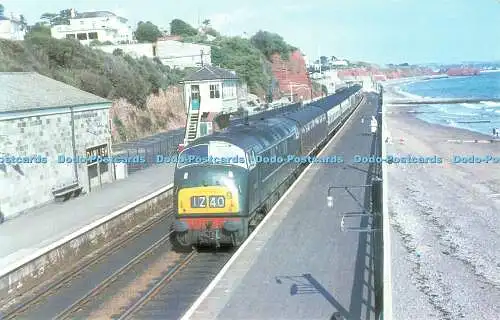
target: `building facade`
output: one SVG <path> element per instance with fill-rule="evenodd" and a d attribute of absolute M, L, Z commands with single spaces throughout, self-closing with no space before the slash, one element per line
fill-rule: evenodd
<path fill-rule="evenodd" d="M 21 22 L 20 17 L 16 17 L 12 15 L 10 18 L 2 16 L 0 16 L 0 38 L 10 40 L 24 40 L 24 35 L 26 34 L 26 30 L 25 26 Z"/>
<path fill-rule="evenodd" d="M 34 207 L 54 200 L 54 193 L 65 187 L 75 184 L 83 188 L 83 192 L 89 192 L 113 180 L 113 169 L 111 164 L 99 162 L 94 158 L 84 158 L 89 155 L 110 155 L 111 141 L 109 111 L 112 102 L 36 73 L 26 72 L 0 73 L 0 92 L 5 102 L 0 107 L 0 191 L 0 212 L 6 219 Z M 70 161 L 79 158 L 78 162 Z"/>
<path fill-rule="evenodd" d="M 239 78 L 234 71 L 229 70 L 212 66 L 204 66 L 193 73 L 189 75 L 183 80 L 184 86 L 184 99 L 187 116 L 186 134 L 184 144 L 186 145 L 198 137 L 210 134 L 214 131 L 214 121 L 215 117 L 221 114 L 229 114 L 238 110 L 239 104 L 239 93 L 241 95 L 241 91 L 239 82 Z"/>
<path fill-rule="evenodd" d="M 132 28 L 127 25 L 127 19 L 120 17 L 109 11 L 101 11 L 77 13 L 73 8 L 71 11 L 70 25 L 56 25 L 51 28 L 51 36 L 58 39 L 77 39 L 83 44 L 89 44 L 95 40 L 102 42 L 108 41 L 116 44 L 121 43 L 132 43 L 134 40 Z"/>

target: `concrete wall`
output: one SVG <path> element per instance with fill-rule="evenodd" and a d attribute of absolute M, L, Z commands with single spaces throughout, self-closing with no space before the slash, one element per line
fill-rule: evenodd
<path fill-rule="evenodd" d="M 249 98 L 248 88 L 246 83 L 242 83 L 244 84 L 239 84 L 237 87 L 238 107 L 245 107 L 247 106 L 247 102 Z"/>
<path fill-rule="evenodd" d="M 150 43 L 140 43 L 136 44 L 111 45 L 93 46 L 94 49 L 98 49 L 108 53 L 112 54 L 115 49 L 121 49 L 124 53 L 128 54 L 133 57 L 138 58 L 145 56 L 149 58 L 154 58 L 153 51 L 153 45 Z"/>
<path fill-rule="evenodd" d="M 158 41 L 156 44 L 156 54 L 163 64 L 173 67 L 181 68 L 201 66 L 201 50 L 203 50 L 203 60 L 205 65 L 211 65 L 211 46 L 189 43 L 184 43 L 179 41 L 169 40 L 165 41 Z"/>
<path fill-rule="evenodd" d="M 83 163 L 77 165 L 77 175 L 73 164 L 58 163 L 58 155 L 73 157 L 72 118 L 70 108 L 58 108 L 19 113 L 0 113 L 0 132 L 5 135 L 0 137 L 2 147 L 3 157 L 9 156 L 18 157 L 38 157 L 43 162 L 12 164 L 0 160 L 0 210 L 6 218 L 13 217 L 23 211 L 52 200 L 52 188 L 71 183 L 77 179 L 76 174 L 81 185 L 88 191 L 87 164 Z M 109 118 L 109 104 L 99 104 L 94 106 L 74 107 L 74 124 L 75 146 L 77 155 L 86 156 L 86 148 L 110 143 Z M 110 182 L 112 177 L 110 169 L 103 179 L 103 183 Z"/>
<path fill-rule="evenodd" d="M 21 25 L 19 22 L 11 20 L 0 20 L 0 39 L 17 40 L 23 40 L 26 32 L 25 30 L 21 30 Z"/>
<path fill-rule="evenodd" d="M 4 313 L 11 305 L 16 303 L 16 297 L 27 292 L 36 286 L 45 282 L 80 263 L 85 263 L 84 259 L 88 254 L 93 253 L 105 246 L 115 246 L 122 236 L 128 236 L 140 225 L 145 223 L 149 219 L 164 214 L 164 210 L 172 206 L 172 184 L 145 198 L 121 210 L 97 222 L 92 226 L 87 227 L 66 239 L 64 239 L 48 248 L 41 249 L 45 252 L 36 253 L 36 256 L 18 266 L 13 266 L 10 270 L 0 270 L 0 313 Z"/>
<path fill-rule="evenodd" d="M 235 112 L 238 108 L 238 94 L 237 85 L 238 87 L 237 81 L 233 80 L 226 80 L 224 81 L 223 82 L 223 90 L 222 111 L 230 113 L 231 112 Z"/>

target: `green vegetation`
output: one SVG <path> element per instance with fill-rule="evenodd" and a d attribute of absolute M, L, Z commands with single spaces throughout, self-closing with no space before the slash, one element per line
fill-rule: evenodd
<path fill-rule="evenodd" d="M 145 22 L 140 21 L 136 30 L 135 35 L 137 40 L 142 43 L 147 42 L 155 42 L 158 38 L 162 36 L 162 32 L 158 29 L 158 27 L 149 21 Z"/>
<path fill-rule="evenodd" d="M 271 33 L 266 31 L 258 31 L 250 40 L 252 44 L 258 49 L 269 59 L 275 53 L 279 53 L 283 59 L 288 59 L 290 53 L 298 49 L 286 43 L 282 37 L 275 33 Z"/>
<path fill-rule="evenodd" d="M 35 25 L 21 43 L 7 40 L 0 40 L 0 72 L 17 71 L 34 71 L 57 80 L 108 99 L 125 98 L 131 103 L 141 108 L 144 107 L 148 96 L 162 88 L 164 89 L 179 82 L 185 74 L 163 65 L 157 60 L 152 61 L 146 58 L 135 59 L 118 51 L 113 55 L 82 45 L 77 41 L 68 39 L 59 40 L 50 37 L 50 28 L 40 25 Z"/>
<path fill-rule="evenodd" d="M 50 26 L 69 23 L 71 11 L 66 9 L 56 13 L 44 13 L 41 17 L 41 21 L 30 27 L 23 42 L 14 42 L 0 39 L 0 71 L 35 71 L 52 78 L 66 83 L 108 99 L 125 98 L 131 103 L 139 107 L 143 107 L 149 94 L 157 92 L 161 88 L 176 84 L 191 70 L 177 71 L 165 66 L 157 59 L 151 60 L 146 58 L 134 59 L 119 49 L 110 54 L 91 48 L 96 45 L 107 44 L 96 40 L 91 43 L 91 47 L 81 45 L 78 41 L 69 39 L 58 40 L 50 37 Z M 223 68 L 234 69 L 249 87 L 249 91 L 262 97 L 268 92 L 273 79 L 270 58 L 275 53 L 279 53 L 284 59 L 288 59 L 290 52 L 296 49 L 285 42 L 281 36 L 265 31 L 259 31 L 250 39 L 221 36 L 211 25 L 208 19 L 203 21 L 200 31 L 180 19 L 175 19 L 170 22 L 170 35 L 180 35 L 185 42 L 203 43 L 212 46 L 212 63 Z M 163 33 L 151 21 L 137 23 L 136 38 L 141 42 L 155 42 Z"/>
<path fill-rule="evenodd" d="M 171 22 L 171 34 L 183 36 L 183 42 L 200 43 L 211 45 L 211 56 L 212 64 L 225 68 L 235 70 L 240 77 L 247 83 L 250 92 L 260 96 L 265 96 L 267 92 L 273 76 L 271 69 L 271 56 L 275 53 L 279 53 L 283 59 L 287 60 L 291 52 L 297 49 L 284 41 L 282 37 L 277 34 L 264 31 L 259 31 L 250 39 L 246 39 L 239 37 L 229 37 L 221 36 L 216 30 L 212 28 L 208 19 L 203 21 L 202 32 L 199 32 L 194 28 L 182 20 L 176 19 Z M 211 42 L 207 35 L 215 37 Z"/>
<path fill-rule="evenodd" d="M 250 92 L 260 95 L 264 94 L 271 80 L 272 74 L 270 68 L 270 64 L 259 50 L 251 44 L 251 41 L 237 37 L 220 37 L 213 42 L 211 59 L 213 65 L 219 65 L 224 68 L 235 70 L 240 77 L 246 82 L 249 88 Z"/>
<path fill-rule="evenodd" d="M 184 36 L 182 37 L 189 36 L 194 36 L 198 34 L 198 31 L 190 25 L 182 20 L 178 19 L 175 19 L 170 22 L 170 34 L 173 35 Z"/>
<path fill-rule="evenodd" d="M 40 19 L 45 21 L 43 22 L 52 25 L 50 26 L 59 25 L 69 25 L 69 20 L 71 16 L 71 9 L 65 9 L 56 14 L 54 13 L 43 13 Z"/>

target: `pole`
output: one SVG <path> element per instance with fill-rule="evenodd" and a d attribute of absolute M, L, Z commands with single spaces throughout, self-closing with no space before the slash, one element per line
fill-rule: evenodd
<path fill-rule="evenodd" d="M 203 49 L 200 50 L 201 61 L 201 65 L 203 68 L 204 64 L 203 57 L 204 53 Z"/>

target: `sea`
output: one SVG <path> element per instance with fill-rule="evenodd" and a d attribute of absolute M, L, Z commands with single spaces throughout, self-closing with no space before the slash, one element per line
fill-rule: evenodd
<path fill-rule="evenodd" d="M 500 98 L 500 72 L 489 72 L 474 76 L 452 77 L 428 80 L 417 80 L 404 83 L 397 86 L 396 90 L 409 97 L 420 98 L 468 98 L 481 99 L 480 103 L 445 104 L 425 105 L 417 107 L 416 112 L 425 112 L 417 114 L 418 118 L 430 123 L 464 129 L 471 131 L 492 136 L 492 128 L 500 128 L 500 102 L 489 101 L 489 99 Z M 485 123 L 460 123 L 463 122 L 473 122 L 475 121 L 490 121 Z"/>

